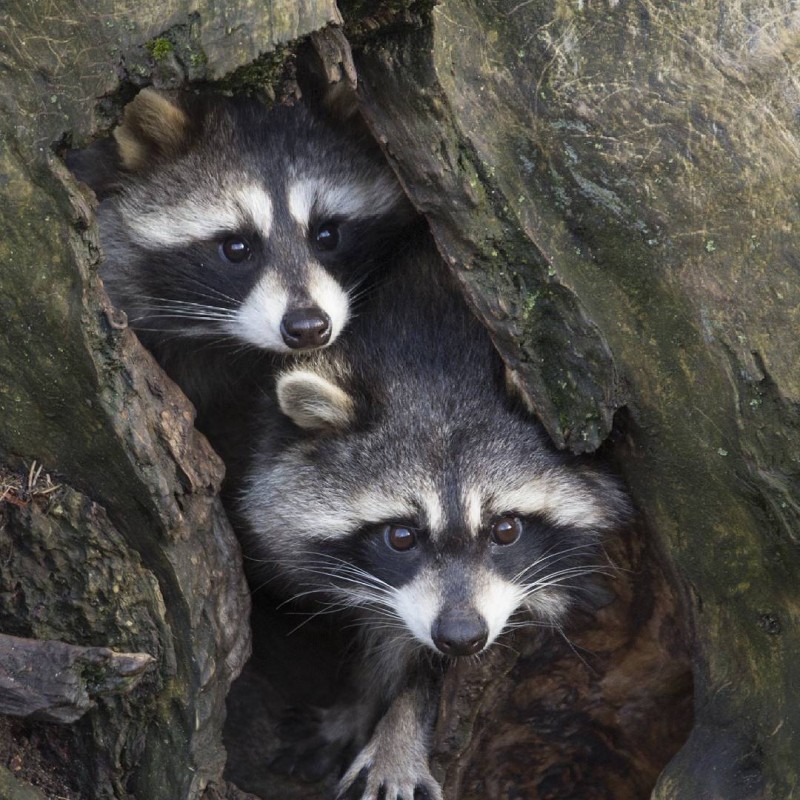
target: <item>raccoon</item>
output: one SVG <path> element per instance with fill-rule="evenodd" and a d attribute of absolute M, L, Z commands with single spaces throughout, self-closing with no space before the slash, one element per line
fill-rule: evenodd
<path fill-rule="evenodd" d="M 602 540 L 627 518 L 628 504 L 624 492 L 606 472 L 555 451 L 530 413 L 506 391 L 504 367 L 484 327 L 472 316 L 429 241 L 422 241 L 405 256 L 394 274 L 373 295 L 348 334 L 332 348 L 294 362 L 277 376 L 272 406 L 264 408 L 256 452 L 245 471 L 236 506 L 243 523 L 243 546 L 281 595 L 311 613 L 333 613 L 358 630 L 359 698 L 354 704 L 320 711 L 318 729 L 295 748 L 296 771 L 302 772 L 302 759 L 317 757 L 308 748 L 354 747 L 357 754 L 341 778 L 338 797 L 395 800 L 423 797 L 438 800 L 443 795 L 429 768 L 427 751 L 443 662 L 480 654 L 526 614 L 536 624 L 558 627 L 571 607 L 593 591 L 592 574 L 603 568 Z"/>
<path fill-rule="evenodd" d="M 126 312 L 131 326 L 202 413 L 214 399 L 254 367 L 241 353 L 294 353 L 331 344 L 346 326 L 359 284 L 382 260 L 413 213 L 398 183 L 377 148 L 352 125 L 335 124 L 301 103 L 269 109 L 254 100 L 213 97 L 173 97 L 146 87 L 127 107 L 112 140 L 67 155 L 67 163 L 76 175 L 94 189 L 100 200 L 98 219 L 105 260 L 100 272 L 113 303 Z"/>

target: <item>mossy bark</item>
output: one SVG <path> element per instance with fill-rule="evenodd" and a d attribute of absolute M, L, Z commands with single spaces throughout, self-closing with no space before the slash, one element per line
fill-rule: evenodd
<path fill-rule="evenodd" d="M 798 676 L 798 438 L 800 286 L 796 242 L 800 169 L 798 13 L 790 3 L 593 3 L 445 0 L 433 10 L 431 26 L 365 47 L 359 63 L 369 113 L 415 200 L 428 213 L 441 246 L 555 440 L 576 451 L 593 448 L 608 432 L 616 409 L 626 406 L 631 449 L 621 463 L 641 513 L 684 590 L 695 641 L 696 719 L 692 736 L 659 781 L 656 798 L 791 797 L 800 789 Z"/>
<path fill-rule="evenodd" d="M 429 3 L 343 3 L 344 29 L 354 45 L 365 114 L 418 207 L 429 216 L 437 242 L 556 444 L 576 451 L 596 450 L 618 420 L 617 453 L 643 522 L 611 548 L 616 562 L 634 570 L 618 584 L 616 601 L 570 633 L 570 640 L 591 653 L 582 659 L 564 642 L 524 636 L 477 667 L 454 670 L 444 696 L 434 762 L 449 798 L 645 797 L 663 765 L 687 735 L 686 630 L 692 633 L 696 706 L 693 733 L 658 781 L 656 798 L 787 798 L 800 791 L 797 590 L 800 290 L 795 249 L 800 178 L 798 12 L 783 2 L 610 3 L 443 0 L 432 11 Z M 28 729 L 28 747 L 47 739 L 52 760 L 36 767 L 64 775 L 53 795 L 165 800 L 236 795 L 222 780 L 223 700 L 248 651 L 247 600 L 237 546 L 216 497 L 222 466 L 192 426 L 192 410 L 110 309 L 96 275 L 98 248 L 90 200 L 63 168 L 57 150 L 106 133 L 139 85 L 217 82 L 269 91 L 304 35 L 342 21 L 332 2 L 171 2 L 63 4 L 13 2 L 0 13 L 0 263 L 0 455 L 4 501 L 0 542 L 0 629 L 7 634 L 154 657 L 141 681 L 114 694 L 89 693 L 91 709 L 73 726 Z M 19 759 L 0 773 L 0 790 L 13 799 L 39 797 Z M 1 724 L 0 753 L 19 729 Z"/>
<path fill-rule="evenodd" d="M 83 143 L 108 131 L 125 99 L 141 84 L 217 79 L 253 62 L 261 54 L 340 18 L 333 2 L 272 4 L 272 11 L 254 2 L 220 4 L 177 0 L 166 3 L 10 3 L 0 13 L 0 185 L 4 197 L 0 206 L 0 419 L 2 526 L 0 530 L 0 625 L 5 633 L 152 657 L 154 662 L 138 685 L 103 692 L 103 674 L 81 671 L 89 694 L 77 703 L 91 708 L 74 726 L 26 732 L 25 742 L 39 737 L 52 760 L 13 757 L 14 768 L 2 775 L 4 797 L 29 797 L 28 781 L 44 787 L 48 771 L 65 776 L 52 796 L 176 799 L 222 796 L 225 755 L 221 735 L 227 690 L 249 653 L 248 598 L 238 546 L 216 495 L 223 473 L 221 463 L 193 426 L 193 410 L 109 307 L 96 274 L 99 250 L 89 196 L 67 172 L 57 153 L 62 145 Z M 20 730 L 2 725 L 0 748 L 6 753 Z"/>

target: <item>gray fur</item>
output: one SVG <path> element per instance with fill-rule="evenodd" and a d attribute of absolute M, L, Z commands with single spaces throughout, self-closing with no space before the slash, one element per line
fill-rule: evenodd
<path fill-rule="evenodd" d="M 421 241 L 370 299 L 347 336 L 328 349 L 303 358 L 278 377 L 276 397 L 263 411 L 262 428 L 236 504 L 243 521 L 245 549 L 274 587 L 311 611 L 336 612 L 360 630 L 361 698 L 376 719 L 374 730 L 340 783 L 340 796 L 376 800 L 382 787 L 387 800 L 412 797 L 415 787 L 433 799 L 442 796 L 426 765 L 431 721 L 423 711 L 435 705 L 436 663 L 446 651 L 459 656 L 488 647 L 522 610 L 540 624 L 558 627 L 570 607 L 591 591 L 591 574 L 603 569 L 601 540 L 627 517 L 628 503 L 616 481 L 597 468 L 554 451 L 534 418 L 506 392 L 504 369 L 487 334 L 468 311 L 430 244 Z M 404 524 L 417 531 L 417 546 L 405 553 L 390 549 L 384 523 Z M 520 540 L 504 546 L 490 540 L 489 532 L 497 521 L 522 525 Z M 315 381 L 303 382 L 309 373 L 330 386 L 320 392 L 324 425 L 309 424 Z M 332 414 L 329 403 L 341 408 L 344 396 L 348 413 Z"/>
<path fill-rule="evenodd" d="M 324 120 L 302 104 L 268 110 L 254 101 L 166 96 L 146 88 L 128 107 L 114 140 L 67 157 L 74 172 L 96 189 L 102 201 L 97 214 L 105 259 L 100 272 L 113 303 L 127 313 L 130 325 L 203 414 L 222 395 L 240 393 L 243 376 L 263 368 L 263 352 L 296 352 L 286 339 L 282 325 L 288 312 L 321 311 L 330 319 L 330 338 L 320 347 L 335 340 L 349 319 L 352 296 L 393 247 L 396 235 L 414 216 L 400 186 L 378 150 L 356 130 Z M 233 235 L 245 237 L 253 250 L 245 263 L 227 263 L 220 245 Z M 319 227 L 332 220 L 341 234 L 335 250 L 320 250 Z"/>

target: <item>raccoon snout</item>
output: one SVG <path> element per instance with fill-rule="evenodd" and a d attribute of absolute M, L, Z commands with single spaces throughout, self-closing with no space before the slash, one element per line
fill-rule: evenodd
<path fill-rule="evenodd" d="M 444 654 L 450 656 L 466 656 L 476 654 L 482 650 L 488 640 L 488 625 L 481 615 L 473 611 L 452 611 L 442 613 L 433 624 L 431 634 L 432 639 L 437 648 Z"/>
<path fill-rule="evenodd" d="M 316 307 L 295 309 L 286 313 L 282 318 L 280 329 L 283 340 L 287 346 L 293 349 L 304 349 L 320 347 L 328 343 L 330 339 L 332 327 L 330 317 L 323 311 Z"/>

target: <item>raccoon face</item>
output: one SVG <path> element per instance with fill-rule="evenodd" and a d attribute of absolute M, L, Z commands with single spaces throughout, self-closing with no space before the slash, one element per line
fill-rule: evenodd
<path fill-rule="evenodd" d="M 560 455 L 548 449 L 536 424 L 491 395 L 463 398 L 455 409 L 433 397 L 404 415 L 399 406 L 376 418 L 364 413 L 364 400 L 346 388 L 347 380 L 318 371 L 297 368 L 280 376 L 277 388 L 278 406 L 291 422 L 259 455 L 241 504 L 259 551 L 277 568 L 297 595 L 339 607 L 358 609 L 366 624 L 394 631 L 394 638 L 418 642 L 445 656 L 474 655 L 490 645 L 521 610 L 527 610 L 538 624 L 557 625 L 592 573 L 600 570 L 602 534 L 619 523 L 627 503 L 611 478 L 587 468 L 570 467 Z"/>
<path fill-rule="evenodd" d="M 302 106 L 267 111 L 254 102 L 214 100 L 187 109 L 152 89 L 144 89 L 126 109 L 122 125 L 114 132 L 120 165 L 116 179 L 102 179 L 73 160 L 72 170 L 100 191 L 111 186 L 99 210 L 101 240 L 107 258 L 101 272 L 112 300 L 126 311 L 132 325 L 150 345 L 167 336 L 230 340 L 271 351 L 286 352 L 321 347 L 334 341 L 349 319 L 351 294 L 391 244 L 393 234 L 410 219 L 410 209 L 394 176 L 377 155 L 323 123 Z"/>

